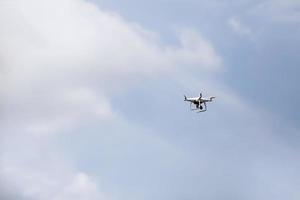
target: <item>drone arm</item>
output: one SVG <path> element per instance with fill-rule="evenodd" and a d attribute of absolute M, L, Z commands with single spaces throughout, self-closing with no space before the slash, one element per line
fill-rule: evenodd
<path fill-rule="evenodd" d="M 210 97 L 209 100 L 210 102 L 214 101 L 212 100 L 216 98 L 213 96 L 214 97 Z"/>

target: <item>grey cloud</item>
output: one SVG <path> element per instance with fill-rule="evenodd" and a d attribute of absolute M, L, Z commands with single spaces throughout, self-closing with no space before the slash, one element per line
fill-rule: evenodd
<path fill-rule="evenodd" d="M 299 180 L 299 154 L 297 130 L 292 128 L 283 121 L 273 119 L 271 114 L 256 105 L 253 99 L 244 99 L 227 88 L 227 84 L 211 74 L 213 66 L 222 65 L 222 60 L 209 42 L 194 31 L 188 30 L 179 34 L 181 41 L 179 45 L 163 45 L 155 35 L 136 24 L 129 23 L 117 14 L 100 10 L 91 4 L 80 1 L 32 1 L 22 7 L 26 26 L 19 22 L 19 13 L 10 6 L 11 12 L 4 10 L 0 13 L 8 19 L 12 18 L 12 23 L 0 23 L 8 33 L 1 33 L 1 56 L 5 58 L 6 73 L 5 78 L 6 87 L 1 88 L 1 95 L 5 96 L 0 105 L 5 108 L 1 120 L 2 145 L 1 165 L 5 169 L 3 177 L 9 177 L 18 194 L 25 194 L 34 199 L 147 199 L 275 199 L 297 199 Z M 182 100 L 182 94 L 198 94 L 199 88 L 206 89 L 205 94 L 209 93 L 217 96 L 217 101 L 209 106 L 209 111 L 203 115 L 189 112 L 188 107 Z M 12 197 L 9 188 L 4 187 L 5 197 Z M 290 138 L 284 137 L 285 133 L 289 134 Z M 3 185 L 9 182 L 5 180 Z M 56 10 L 58 4 L 60 9 Z"/>
<path fill-rule="evenodd" d="M 28 198 L 27 198 L 21 195 L 19 189 L 13 184 L 11 184 L 9 180 L 3 178 L 0 173 L 0 199 L 7 200 L 33 200 Z M 1 168 L 0 170 L 1 172 Z"/>
<path fill-rule="evenodd" d="M 277 0 L 273 1 L 264 1 L 255 6 L 251 12 L 252 14 L 259 15 L 263 20 L 267 20 L 272 22 L 275 23 L 299 23 L 300 21 L 300 5 L 299 1 L 293 0 L 289 0 L 285 1 L 281 0 Z"/>
<path fill-rule="evenodd" d="M 221 64 L 221 60 L 210 43 L 194 31 L 190 30 L 180 33 L 180 45 L 162 45 L 151 31 L 145 30 L 137 24 L 128 23 L 115 13 L 101 10 L 92 4 L 84 1 L 40 1 L 32 0 L 27 2 L 19 1 L 4 2 L 0 8 L 1 18 L 0 22 L 1 30 L 5 30 L 0 33 L 0 55 L 3 60 L 3 68 L 1 94 L 1 107 L 3 111 L 0 118 L 1 128 L 1 171 L 1 176 L 10 179 L 11 184 L 17 188 L 16 193 L 34 199 L 58 200 L 65 199 L 109 199 L 111 194 L 102 193 L 101 186 L 84 170 L 79 170 L 63 156 L 51 142 L 61 134 L 74 132 L 83 124 L 98 120 L 103 123 L 107 120 L 115 122 L 116 111 L 112 109 L 109 98 L 121 91 L 126 91 L 132 85 L 139 83 L 145 79 L 151 79 L 159 75 L 167 74 L 174 69 L 182 68 L 182 65 L 192 68 L 197 64 L 206 71 L 217 70 Z M 9 191 L 6 196 L 11 196 Z"/>

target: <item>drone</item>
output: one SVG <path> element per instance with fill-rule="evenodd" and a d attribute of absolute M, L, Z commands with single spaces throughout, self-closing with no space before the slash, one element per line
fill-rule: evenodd
<path fill-rule="evenodd" d="M 208 102 L 212 102 L 215 97 L 214 96 L 212 97 L 206 98 L 202 98 L 202 93 L 200 93 L 199 97 L 189 97 L 187 98 L 184 94 L 184 101 L 186 101 L 190 102 L 190 110 L 200 112 L 205 112 L 207 110 L 207 106 L 206 103 Z"/>

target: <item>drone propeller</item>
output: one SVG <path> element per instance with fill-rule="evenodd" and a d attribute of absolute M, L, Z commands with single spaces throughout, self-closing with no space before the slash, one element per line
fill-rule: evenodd
<path fill-rule="evenodd" d="M 184 95 L 184 101 L 188 100 L 187 99 L 186 95 Z"/>
<path fill-rule="evenodd" d="M 199 96 L 199 101 L 202 97 L 202 93 L 200 93 Z"/>

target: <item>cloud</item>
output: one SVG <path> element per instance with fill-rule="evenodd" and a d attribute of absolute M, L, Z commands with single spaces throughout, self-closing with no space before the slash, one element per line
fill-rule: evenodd
<path fill-rule="evenodd" d="M 269 0 L 258 4 L 251 12 L 252 13 L 261 17 L 262 17 L 262 19 L 277 23 L 299 23 L 300 21 L 300 5 L 299 1 L 295 0 Z"/>
<path fill-rule="evenodd" d="M 126 89 L 128 85 L 139 82 L 145 78 L 151 78 L 155 74 L 168 73 L 176 68 L 199 67 L 209 70 L 218 68 L 221 64 L 221 60 L 211 45 L 197 33 L 191 30 L 181 32 L 180 37 L 181 47 L 163 45 L 152 35 L 157 35 L 135 24 L 127 22 L 115 13 L 100 10 L 92 4 L 84 1 L 71 0 L 57 1 L 38 1 L 32 0 L 27 2 L 19 1 L 12 1 L 4 4 L 1 14 L 1 28 L 6 31 L 1 32 L 1 56 L 3 60 L 2 70 L 4 71 L 2 80 L 5 87 L 1 87 L 5 109 L 8 113 L 21 112 L 13 114 L 15 116 L 19 115 L 20 120 L 26 118 L 34 121 L 37 117 L 40 121 L 58 119 L 54 122 L 48 124 L 63 124 L 66 118 L 71 119 L 69 113 L 74 116 L 72 112 L 75 108 L 82 107 L 76 115 L 80 115 L 82 111 L 92 113 L 96 111 L 101 118 L 112 115 L 109 100 L 106 95 Z M 75 102 L 70 102 L 66 99 L 68 95 Z M 85 96 L 84 99 L 78 100 L 79 96 Z"/>
<path fill-rule="evenodd" d="M 82 172 L 77 174 L 76 175 L 72 180 L 69 186 L 68 184 L 63 190 L 62 193 L 54 197 L 55 200 L 75 199 L 86 200 L 84 199 L 97 200 L 106 199 L 108 198 L 102 195 L 104 194 L 100 194 L 97 187 L 95 183 L 90 180 L 89 176 Z"/>
<path fill-rule="evenodd" d="M 281 130 L 273 127 L 273 121 L 258 108 L 242 99 L 222 83 L 214 80 L 198 82 L 198 74 L 210 74 L 222 69 L 222 60 L 210 42 L 193 29 L 178 30 L 178 45 L 166 44 L 160 40 L 158 33 L 150 31 L 135 23 L 127 21 L 116 13 L 102 10 L 87 1 L 77 0 L 14 0 L 0 4 L 0 38 L 1 86 L 0 90 L 2 111 L 0 117 L 1 129 L 1 165 L 0 169 L 1 189 L 6 197 L 31 200 L 40 199 L 50 200 L 111 199 L 161 199 L 188 198 L 192 199 L 249 198 L 249 192 L 256 199 L 283 199 L 287 196 L 292 198 L 297 192 L 297 176 L 292 175 L 298 170 L 297 149 L 289 146 L 289 141 L 283 140 L 278 136 L 279 132 L 295 133 L 280 123 Z M 178 112 L 181 107 L 174 101 L 162 102 L 171 110 L 152 110 L 152 117 L 160 121 L 166 127 L 143 126 L 120 111 L 115 105 L 126 92 L 148 80 L 153 84 L 160 77 L 172 86 L 166 89 L 178 93 L 177 87 L 194 88 L 205 88 L 218 96 L 213 108 L 218 112 L 207 112 L 205 117 Z M 133 110 L 146 107 L 143 102 L 135 102 Z M 243 28 L 242 23 L 237 20 L 232 22 L 240 32 Z M 142 118 L 139 110 L 139 117 L 151 124 L 156 123 L 144 114 Z M 155 90 L 151 103 L 162 100 Z M 14 196 L 5 184 L 11 186 L 18 195 Z M 278 188 L 284 186 L 283 190 L 271 190 L 274 185 Z M 129 97 L 125 106 L 133 100 Z M 292 165 L 289 169 L 284 163 Z M 268 189 L 265 195 L 264 187 Z"/>
<path fill-rule="evenodd" d="M 249 27 L 248 27 L 244 24 L 239 21 L 239 20 L 235 18 L 231 18 L 228 20 L 228 24 L 232 29 L 233 31 L 240 35 L 252 36 L 252 32 Z"/>
<path fill-rule="evenodd" d="M 194 66 L 199 66 L 205 70 L 214 71 L 221 68 L 222 62 L 220 57 L 216 54 L 215 50 L 209 42 L 202 37 L 196 32 L 190 29 L 186 29 L 178 31 L 178 35 L 180 42 L 182 46 L 181 48 L 175 47 L 168 47 L 166 56 L 171 58 L 173 61 L 173 66 L 179 65 L 180 66 L 184 66 L 188 64 L 192 64 Z"/>
<path fill-rule="evenodd" d="M 176 69 L 184 69 L 200 68 L 208 72 L 217 70 L 221 67 L 222 61 L 215 51 L 211 44 L 195 31 L 191 30 L 179 31 L 179 46 L 162 44 L 157 33 L 145 29 L 139 25 L 125 20 L 116 13 L 102 10 L 87 1 L 77 0 L 31 0 L 25 1 L 13 0 L 0 3 L 0 38 L 1 86 L 0 90 L 2 111 L 0 117 L 2 146 L 1 155 L 1 176 L 10 181 L 20 195 L 22 199 L 103 199 L 110 199 L 101 192 L 97 185 L 87 173 L 72 168 L 64 158 L 59 156 L 60 152 L 55 152 L 55 148 L 48 143 L 59 134 L 70 132 L 86 122 L 97 120 L 102 121 L 115 119 L 117 113 L 111 104 L 110 98 L 119 93 L 128 90 L 131 85 L 139 84 L 144 80 L 167 74 Z"/>
<path fill-rule="evenodd" d="M 102 192 L 100 192 L 99 185 L 94 182 L 89 175 L 83 172 L 76 172 L 69 166 L 65 164 L 63 160 L 55 159 L 49 155 L 43 154 L 44 158 L 36 152 L 31 152 L 27 150 L 22 151 L 27 151 L 26 155 L 13 155 L 9 152 L 4 156 L 5 159 L 1 167 L 1 178 L 5 179 L 6 185 L 11 184 L 14 189 L 14 193 L 9 193 L 8 192 L 7 187 L 0 187 L 5 192 L 2 194 L 9 194 L 8 197 L 19 199 L 26 199 L 31 200 L 35 199 L 56 200 L 63 200 L 74 199 L 78 200 L 85 199 L 97 200 L 102 199 L 110 199 Z M 9 158 L 5 158 L 5 157 L 9 156 Z"/>

